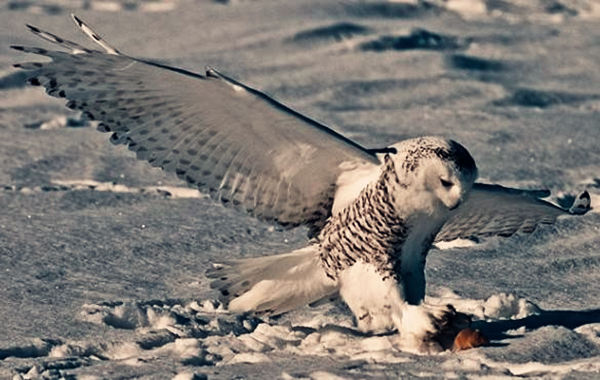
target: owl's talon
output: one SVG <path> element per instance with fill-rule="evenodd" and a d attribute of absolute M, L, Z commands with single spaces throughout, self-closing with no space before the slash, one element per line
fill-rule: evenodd
<path fill-rule="evenodd" d="M 422 305 L 418 306 L 407 305 L 403 311 L 402 324 L 400 331 L 400 337 L 403 347 L 427 354 L 437 353 L 452 348 L 456 335 L 462 330 L 470 325 L 471 319 L 467 314 L 457 312 L 455 308 L 451 305 L 441 306 Z"/>
<path fill-rule="evenodd" d="M 425 342 L 435 342 L 444 350 L 452 348 L 455 337 L 460 331 L 468 327 L 471 322 L 470 316 L 466 314 L 458 312 L 456 310 L 452 305 L 448 304 L 440 315 L 433 315 L 432 320 L 435 330 L 428 333 L 425 337 Z"/>

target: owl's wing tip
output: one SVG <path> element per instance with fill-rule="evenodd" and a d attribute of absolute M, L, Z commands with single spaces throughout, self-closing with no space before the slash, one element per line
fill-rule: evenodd
<path fill-rule="evenodd" d="M 73 13 L 69 14 L 73 20 L 81 31 L 93 40 L 97 44 L 103 48 L 107 54 L 118 55 L 122 55 L 117 49 L 113 47 L 109 44 L 97 33 L 88 25 L 81 19 Z"/>
<path fill-rule="evenodd" d="M 574 201 L 572 205 L 567 211 L 571 214 L 578 215 L 582 215 L 588 212 L 591 208 L 591 198 L 589 192 L 585 190 L 576 196 Z"/>
<path fill-rule="evenodd" d="M 78 27 L 80 27 L 84 24 L 82 20 L 77 16 L 73 13 L 70 13 L 70 16 L 75 23 L 76 23 Z"/>

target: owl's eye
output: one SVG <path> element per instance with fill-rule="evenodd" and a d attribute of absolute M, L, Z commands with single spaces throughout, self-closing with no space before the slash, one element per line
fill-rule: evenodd
<path fill-rule="evenodd" d="M 450 181 L 440 178 L 440 181 L 443 187 L 447 188 L 451 188 L 454 184 Z"/>

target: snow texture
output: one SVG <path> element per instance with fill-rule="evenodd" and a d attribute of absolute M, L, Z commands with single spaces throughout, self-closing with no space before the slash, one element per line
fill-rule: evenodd
<path fill-rule="evenodd" d="M 23 27 L 31 23 L 78 42 L 86 41 L 71 23 L 68 12 L 76 12 L 121 51 L 199 72 L 209 65 L 267 93 L 368 147 L 382 147 L 408 137 L 436 134 L 462 142 L 476 159 L 482 180 L 520 188 L 551 188 L 559 205 L 587 187 L 594 206 L 600 204 L 600 115 L 600 4 L 593 0 L 306 1 L 86 0 L 10 1 L 0 4 L 0 344 L 0 378 L 28 379 L 43 378 L 145 378 L 149 379 L 258 378 L 310 379 L 381 378 L 473 378 L 526 377 L 594 379 L 600 376 L 600 221 L 597 209 L 581 217 L 561 217 L 554 226 L 542 226 L 529 235 L 447 243 L 429 252 L 427 302 L 436 305 L 452 304 L 459 311 L 473 315 L 472 325 L 490 339 L 490 345 L 465 351 L 419 356 L 400 350 L 393 334 L 365 336 L 357 330 L 348 308 L 338 301 L 321 303 L 272 318 L 232 314 L 223 309 L 204 274 L 214 261 L 290 251 L 306 245 L 306 229 L 286 231 L 222 207 L 186 187 L 176 178 L 137 160 L 123 148 L 112 146 L 82 118 L 36 88 L 26 87 L 24 74 L 9 67 L 25 58 L 7 47 L 12 44 L 40 46 L 40 41 Z"/>

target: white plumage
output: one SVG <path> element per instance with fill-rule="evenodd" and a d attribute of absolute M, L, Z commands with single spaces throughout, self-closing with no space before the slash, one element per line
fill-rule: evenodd
<path fill-rule="evenodd" d="M 403 343 L 424 352 L 444 348 L 448 337 L 466 321 L 450 307 L 432 307 L 422 304 L 425 292 L 424 260 L 433 242 L 490 235 L 508 236 L 518 231 L 531 232 L 539 223 L 552 223 L 561 213 L 584 213 L 590 208 L 589 195 L 583 192 L 569 211 L 538 199 L 549 194 L 474 183 L 478 173 L 473 158 L 461 144 L 434 136 L 403 141 L 385 149 L 369 150 L 263 94 L 210 68 L 204 75 L 121 54 L 78 18 L 73 16 L 80 29 L 101 47 L 102 51 L 90 49 L 28 25 L 31 31 L 46 40 L 65 48 L 66 52 L 18 46 L 12 48 L 49 57 L 51 61 L 14 65 L 29 71 L 29 83 L 44 86 L 48 94 L 68 99 L 67 107 L 81 110 L 86 118 L 100 121 L 99 130 L 112 133 L 111 142 L 126 145 L 141 158 L 172 173 L 224 204 L 287 227 L 308 225 L 312 239 L 306 248 L 280 255 L 222 262 L 208 273 L 233 311 L 279 314 L 339 293 L 351 309 L 360 328 L 366 331 L 398 330 Z"/>

